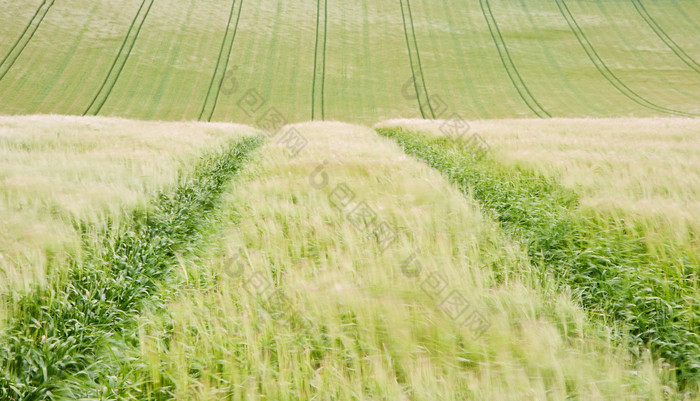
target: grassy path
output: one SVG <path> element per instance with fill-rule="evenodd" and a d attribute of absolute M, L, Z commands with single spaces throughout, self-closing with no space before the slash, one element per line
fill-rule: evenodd
<path fill-rule="evenodd" d="M 195 282 L 162 310 L 143 316 L 142 341 L 129 352 L 135 362 L 124 368 L 125 398 L 287 400 L 398 400 L 435 401 L 543 399 L 663 399 L 655 368 L 645 363 L 635 366 L 586 321 L 585 314 L 565 297 L 551 294 L 547 289 L 529 287 L 530 279 L 517 280 L 515 275 L 531 270 L 519 246 L 507 241 L 505 235 L 436 171 L 406 156 L 396 144 L 377 135 L 370 129 L 349 124 L 316 122 L 289 126 L 308 140 L 306 147 L 290 158 L 287 146 L 271 140 L 248 166 L 236 191 L 227 198 L 228 226 L 208 259 L 184 266 Z M 129 383 L 143 383 L 139 388 L 129 388 Z"/>
<path fill-rule="evenodd" d="M 552 181 L 527 171 L 505 168 L 487 159 L 475 160 L 466 150 L 443 138 L 431 138 L 400 128 L 380 128 L 378 132 L 397 141 L 407 153 L 415 156 L 447 175 L 467 196 L 474 197 L 507 231 L 526 245 L 532 263 L 541 268 L 543 277 L 551 274 L 563 289 L 569 289 L 591 313 L 612 324 L 620 324 L 623 331 L 629 330 L 633 342 L 639 346 L 648 345 L 657 356 L 673 363 L 676 368 L 679 382 L 693 389 L 700 384 L 700 302 L 698 298 L 697 266 L 687 259 L 679 265 L 672 255 L 668 257 L 652 254 L 647 247 L 644 237 L 634 236 L 617 220 L 586 218 L 577 209 L 578 197 Z"/>
<path fill-rule="evenodd" d="M 135 320 L 143 308 L 156 306 L 163 302 L 163 288 L 174 284 L 171 273 L 180 261 L 196 254 L 197 248 L 203 246 L 222 195 L 245 162 L 249 153 L 261 145 L 261 138 L 245 138 L 223 152 L 205 160 L 196 168 L 192 178 L 182 183 L 172 195 L 162 194 L 157 197 L 153 210 L 144 215 L 135 215 L 133 222 L 104 233 L 101 239 L 87 240 L 90 227 L 83 227 L 86 238 L 83 261 L 75 262 L 64 282 L 25 296 L 11 325 L 2 333 L 4 341 L 0 350 L 0 396 L 5 399 L 39 400 L 60 397 L 75 399 L 88 397 L 97 398 L 108 395 L 113 384 L 107 378 L 119 371 L 121 348 L 134 343 L 136 334 Z"/>
<path fill-rule="evenodd" d="M 7 73 L 12 67 L 27 45 L 31 40 L 55 1 L 55 0 L 44 0 L 34 14 L 32 18 L 4 58 L 0 62 L 0 81 L 4 78 Z"/>
<path fill-rule="evenodd" d="M 155 0 L 143 0 L 126 34 L 119 50 L 101 86 L 88 106 L 82 115 L 97 115 L 104 105 L 117 82 L 124 67 L 128 60 L 139 34 Z"/>
<path fill-rule="evenodd" d="M 199 118 L 200 121 L 205 120 L 210 122 L 214 113 L 227 69 L 230 57 L 237 33 L 243 4 L 243 0 L 232 0 L 231 10 L 225 33 L 221 45 L 216 65 Z M 239 10 L 236 12 L 236 5 Z"/>

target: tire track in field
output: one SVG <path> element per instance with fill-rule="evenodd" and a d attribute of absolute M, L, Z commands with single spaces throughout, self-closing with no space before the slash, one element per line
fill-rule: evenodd
<path fill-rule="evenodd" d="M 589 110 L 600 115 L 605 113 L 603 108 L 598 102 L 590 101 L 586 97 L 584 93 L 570 80 L 568 74 L 562 73 L 562 67 L 559 61 L 561 56 L 554 53 L 557 52 L 552 50 L 548 44 L 540 40 L 538 44 L 544 54 L 548 64 L 556 68 L 556 73 L 568 90 L 577 100 L 577 107 L 580 107 L 580 110 Z M 538 25 L 533 14 L 532 9 L 528 7 L 526 0 L 519 0 L 520 5 L 527 15 L 527 19 L 531 26 L 537 29 Z"/>
<path fill-rule="evenodd" d="M 135 44 L 139 34 L 155 0 L 143 0 L 136 15 L 132 21 L 128 31 L 104 81 L 88 107 L 82 115 L 97 115 L 107 100 L 118 80 Z M 144 8 L 148 1 L 148 7 Z M 128 48 L 126 52 L 124 50 Z"/>
<path fill-rule="evenodd" d="M 408 51 L 414 86 L 420 111 L 423 118 L 430 118 L 435 119 L 435 115 L 430 101 L 430 97 L 425 80 L 419 50 L 415 33 L 415 29 L 410 4 L 410 0 L 400 0 L 405 37 Z"/>
<path fill-rule="evenodd" d="M 690 113 L 674 110 L 655 104 L 639 95 L 622 82 L 605 63 L 585 35 L 583 31 L 576 21 L 564 0 L 555 0 L 560 11 L 569 26 L 591 61 L 604 78 L 620 92 L 631 100 L 640 105 L 655 111 L 689 117 L 696 117 L 697 115 Z"/>
<path fill-rule="evenodd" d="M 212 235 L 210 215 L 224 213 L 223 199 L 263 141 L 262 135 L 243 137 L 215 154 L 203 155 L 203 159 L 172 192 L 158 192 L 149 205 L 131 213 L 123 222 L 108 225 L 105 230 L 84 221 L 75 221 L 76 231 L 80 230 L 83 247 L 80 258 L 71 258 L 67 275 L 53 284 L 22 295 L 16 313 L 3 328 L 0 353 L 0 400 L 54 400 L 53 394 L 67 395 L 63 399 L 104 399 L 105 393 L 115 394 L 116 387 L 105 372 L 116 374 L 125 364 L 120 357 L 139 336 L 138 317 L 142 309 L 167 302 L 172 292 L 162 291 L 163 287 L 175 290 L 183 281 L 170 279 L 173 271 L 185 260 L 196 258 L 197 250 L 206 248 Z"/>
<path fill-rule="evenodd" d="M 682 61 L 696 72 L 700 73 L 700 65 L 679 46 L 663 29 L 654 19 L 646 9 L 641 0 L 630 0 L 639 14 L 656 34 Z"/>
<path fill-rule="evenodd" d="M 511 81 L 521 98 L 532 112 L 540 118 L 552 117 L 541 105 L 532 94 L 519 73 L 517 68 L 511 57 L 490 6 L 488 0 L 480 0 L 481 9 L 488 26 L 492 38 L 497 49 L 503 65 Z"/>
<path fill-rule="evenodd" d="M 232 0 L 231 9 L 225 33 L 222 41 L 218 59 L 207 93 L 199 118 L 200 122 L 206 116 L 206 121 L 210 121 L 214 113 L 225 76 L 231 52 L 234 44 L 242 9 L 243 0 Z"/>
<path fill-rule="evenodd" d="M 44 0 L 37 9 L 32 18 L 24 29 L 20 36 L 0 63 L 0 79 L 1 81 L 14 64 L 33 37 L 50 9 L 56 0 Z"/>
<path fill-rule="evenodd" d="M 316 37 L 315 46 L 313 79 L 312 88 L 312 102 L 311 119 L 316 121 L 316 110 L 320 108 L 321 120 L 325 120 L 325 80 L 326 60 L 327 38 L 328 8 L 327 0 L 317 0 Z M 321 24 L 321 15 L 323 12 L 323 24 Z M 319 91 L 320 95 L 316 96 Z"/>

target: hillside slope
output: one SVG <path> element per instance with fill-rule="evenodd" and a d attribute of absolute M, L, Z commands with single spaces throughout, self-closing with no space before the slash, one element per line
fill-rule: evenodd
<path fill-rule="evenodd" d="M 395 117 L 449 118 L 455 112 L 464 118 L 549 117 L 690 116 L 700 115 L 700 46 L 692 37 L 699 32 L 700 8 L 695 1 L 675 0 L 663 5 L 647 0 L 588 2 L 579 0 L 527 1 L 484 0 L 468 2 L 454 0 L 302 1 L 263 0 L 259 1 L 97 0 L 87 7 L 79 0 L 1 2 L 0 24 L 0 114 L 45 113 L 103 115 L 145 119 L 234 121 L 259 125 L 274 115 L 278 121 L 339 120 L 369 124 Z"/>

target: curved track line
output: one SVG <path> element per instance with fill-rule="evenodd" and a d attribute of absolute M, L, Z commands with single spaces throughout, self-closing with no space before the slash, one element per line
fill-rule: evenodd
<path fill-rule="evenodd" d="M 580 111 L 587 110 L 594 113 L 604 114 L 604 108 L 597 102 L 588 100 L 585 94 L 574 84 L 567 74 L 562 72 L 562 66 L 560 62 L 562 55 L 553 51 L 548 44 L 540 40 L 538 44 L 544 54 L 548 64 L 556 69 L 556 73 L 568 90 L 574 97 L 577 101 L 576 104 Z M 519 0 L 520 5 L 526 14 L 527 19 L 531 26 L 537 29 L 538 25 L 534 18 L 532 10 L 527 6 L 527 0 Z"/>
<path fill-rule="evenodd" d="M 574 18 L 564 0 L 555 0 L 559 8 L 567 23 L 588 56 L 598 71 L 620 92 L 634 102 L 644 107 L 660 112 L 689 117 L 698 117 L 694 114 L 674 110 L 657 105 L 642 97 L 627 86 L 612 72 L 599 55 L 585 35 L 583 31 Z"/>
<path fill-rule="evenodd" d="M 117 82 L 124 67 L 129 58 L 140 32 L 155 0 L 148 0 L 149 4 L 139 23 L 134 35 L 131 35 L 133 29 L 140 17 L 147 0 L 143 0 L 141 5 L 131 24 L 118 53 L 115 58 L 110 69 L 101 86 L 83 115 L 97 115 L 107 100 Z M 128 46 L 128 51 L 124 54 L 124 49 Z"/>
<path fill-rule="evenodd" d="M 320 20 L 321 18 L 321 6 L 322 0 L 317 0 L 316 36 L 314 60 L 314 66 L 312 90 L 312 120 L 315 120 L 316 114 L 316 103 L 319 102 L 321 111 L 321 120 L 325 120 L 325 81 L 326 59 L 327 39 L 328 7 L 327 0 L 323 0 L 323 12 L 324 16 L 323 29 L 323 38 L 322 49 L 319 49 L 320 40 L 319 40 L 321 28 Z M 316 95 L 317 89 L 317 83 L 319 79 L 320 74 L 320 101 Z M 320 55 L 321 60 L 318 59 Z M 321 64 L 319 67 L 319 61 Z"/>
<path fill-rule="evenodd" d="M 412 16 L 412 12 L 410 4 L 410 0 L 406 0 L 406 2 L 408 13 L 408 18 L 410 23 L 412 36 L 414 44 L 415 53 L 420 73 L 421 80 L 422 84 L 427 100 L 427 105 L 430 111 L 431 115 L 434 120 L 435 114 L 430 101 L 430 95 L 425 82 L 419 48 L 417 43 L 417 39 L 415 33 L 414 21 Z"/>
<path fill-rule="evenodd" d="M 207 115 L 206 121 L 210 121 L 216 108 L 220 91 L 222 87 L 231 52 L 234 44 L 242 9 L 243 0 L 237 1 L 233 0 L 229 17 L 226 29 L 222 42 L 217 62 L 199 118 L 200 122 L 204 115 Z M 235 24 L 231 32 L 231 24 L 235 14 L 236 16 Z M 213 88 L 217 88 L 213 95 L 213 99 L 211 99 Z M 238 4 L 238 13 L 234 12 Z M 230 43 L 227 45 L 230 36 Z M 214 83 L 218 80 L 218 84 Z"/>
<path fill-rule="evenodd" d="M 510 55 L 495 18 L 493 14 L 488 0 L 480 0 L 481 9 L 488 26 L 492 38 L 496 46 L 503 65 L 511 81 L 521 98 L 535 115 L 541 118 L 552 117 L 539 103 L 532 94 L 519 73 Z"/>
<path fill-rule="evenodd" d="M 44 0 L 38 8 L 29 22 L 15 43 L 0 63 L 0 79 L 1 81 L 14 64 L 33 37 L 36 32 L 43 21 L 50 8 L 54 5 L 55 0 L 51 0 L 47 7 L 44 7 L 48 1 Z M 6 65 L 9 59 L 9 65 Z M 38 22 L 36 22 L 38 16 Z"/>
<path fill-rule="evenodd" d="M 429 117 L 435 120 L 435 115 L 430 101 L 430 97 L 425 80 L 417 42 L 410 4 L 410 0 L 400 0 L 405 37 L 409 56 L 409 60 L 412 72 L 414 86 L 420 111 L 423 118 Z"/>
<path fill-rule="evenodd" d="M 684 63 L 697 72 L 700 73 L 700 65 L 679 46 L 663 29 L 654 19 L 647 10 L 641 1 L 642 0 L 630 0 L 639 14 L 656 34 Z"/>

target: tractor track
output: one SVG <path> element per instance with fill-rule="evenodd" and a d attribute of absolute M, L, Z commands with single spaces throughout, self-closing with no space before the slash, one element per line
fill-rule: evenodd
<path fill-rule="evenodd" d="M 639 14 L 660 39 L 687 65 L 696 72 L 700 73 L 700 65 L 679 46 L 663 29 L 650 14 L 643 4 L 641 0 L 630 0 Z"/>
<path fill-rule="evenodd" d="M 4 58 L 0 62 L 0 79 L 1 81 L 15 63 L 35 34 L 50 9 L 56 0 L 44 0 L 37 9 L 32 18 Z"/>
<path fill-rule="evenodd" d="M 600 56 L 585 35 L 583 31 L 576 21 L 564 0 L 555 0 L 560 11 L 572 31 L 589 58 L 601 75 L 622 94 L 634 102 L 642 106 L 659 112 L 678 115 L 688 117 L 698 117 L 695 114 L 679 111 L 660 106 L 642 97 L 627 86 L 613 73 Z"/>
<path fill-rule="evenodd" d="M 222 42 L 217 62 L 198 120 L 202 121 L 203 118 L 206 114 L 206 121 L 210 121 L 214 113 L 225 77 L 226 71 L 235 40 L 242 10 L 243 0 L 233 0 L 229 17 L 225 33 Z M 231 26 L 235 15 L 235 22 L 232 31 Z M 236 6 L 238 6 L 238 10 L 236 14 Z"/>
<path fill-rule="evenodd" d="M 490 6 L 488 0 L 480 0 L 481 9 L 490 31 L 491 36 L 498 51 L 503 65 L 513 85 L 521 98 L 534 114 L 540 118 L 552 117 L 541 105 L 532 94 L 519 73 L 517 68 L 511 57 Z"/>
<path fill-rule="evenodd" d="M 312 104 L 311 119 L 316 120 L 317 101 L 321 112 L 321 120 L 325 120 L 325 80 L 326 60 L 327 40 L 328 6 L 328 0 L 317 0 L 316 36 L 315 46 L 313 79 L 312 88 Z M 323 24 L 321 24 L 321 6 L 323 2 Z M 316 95 L 318 86 L 320 86 L 320 96 Z M 322 41 L 319 39 L 322 35 Z M 323 32 L 321 35 L 321 28 Z"/>
<path fill-rule="evenodd" d="M 434 119 L 435 115 L 430 100 L 430 95 L 424 77 L 422 63 L 420 58 L 420 54 L 415 33 L 415 29 L 410 4 L 410 0 L 400 0 L 405 37 L 408 51 L 414 86 L 419 107 L 421 114 L 424 119 L 428 117 Z"/>
<path fill-rule="evenodd" d="M 118 80 L 122 71 L 130 56 L 142 28 L 155 0 L 147 0 L 143 0 L 139 9 L 133 20 L 118 52 L 100 88 L 83 114 L 84 115 L 97 115 L 105 104 Z M 147 1 L 148 1 L 148 6 L 142 14 Z M 139 22 L 134 34 L 134 28 L 137 24 L 137 20 Z M 124 53 L 124 49 L 128 46 L 128 51 Z"/>

